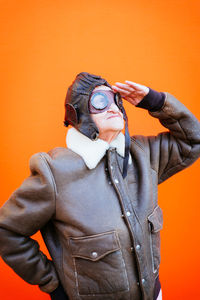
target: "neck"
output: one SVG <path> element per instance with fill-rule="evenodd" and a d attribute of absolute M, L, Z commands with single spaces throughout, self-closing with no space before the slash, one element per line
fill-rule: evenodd
<path fill-rule="evenodd" d="M 120 131 L 115 132 L 117 131 L 113 132 L 107 132 L 101 133 L 100 131 L 99 138 L 105 141 L 109 144 L 117 137 L 120 132 Z"/>

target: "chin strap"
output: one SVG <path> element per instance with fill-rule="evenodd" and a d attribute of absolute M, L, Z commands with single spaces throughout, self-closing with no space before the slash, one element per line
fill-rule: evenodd
<path fill-rule="evenodd" d="M 128 120 L 124 107 L 122 106 L 123 117 L 125 121 L 125 149 L 123 165 L 123 171 L 122 175 L 124 179 L 127 175 L 128 163 L 129 159 L 130 147 L 130 137 L 128 129 Z"/>

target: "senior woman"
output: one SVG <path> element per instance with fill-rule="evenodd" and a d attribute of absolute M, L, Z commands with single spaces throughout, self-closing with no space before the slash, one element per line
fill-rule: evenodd
<path fill-rule="evenodd" d="M 200 155 L 200 126 L 198 120 L 183 104 L 168 93 L 160 93 L 142 85 L 129 81 L 111 86 L 107 81 L 99 76 L 83 72 L 78 74 L 68 90 L 65 102 L 65 126 L 72 125 L 67 134 L 67 147 L 54 148 L 47 153 L 41 152 L 33 155 L 30 160 L 30 175 L 3 206 L 0 211 L 0 252 L 5 262 L 20 276 L 29 283 L 37 285 L 54 300 L 89 300 L 93 299 L 98 300 L 153 300 L 162 298 L 159 277 L 160 253 L 160 232 L 163 222 L 162 211 L 157 202 L 157 185 L 192 164 Z M 137 107 L 146 108 L 151 116 L 158 119 L 167 130 L 155 136 L 129 136 L 127 118 L 122 101 L 122 97 Z M 40 251 L 38 243 L 30 237 L 40 229 L 52 260 L 50 260 Z M 125 122 L 125 130 L 122 134 Z"/>

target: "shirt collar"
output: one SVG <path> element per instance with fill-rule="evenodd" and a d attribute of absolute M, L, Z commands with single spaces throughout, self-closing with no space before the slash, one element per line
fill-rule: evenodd
<path fill-rule="evenodd" d="M 66 138 L 67 147 L 82 157 L 85 163 L 89 169 L 91 169 L 95 168 L 100 161 L 104 156 L 107 150 L 111 147 L 115 147 L 117 152 L 120 156 L 124 157 L 125 136 L 121 131 L 118 135 L 110 144 L 105 141 L 101 139 L 96 139 L 98 140 L 93 141 L 81 133 L 76 129 L 73 127 L 68 130 Z M 131 157 L 129 154 L 129 165 L 131 162 Z"/>

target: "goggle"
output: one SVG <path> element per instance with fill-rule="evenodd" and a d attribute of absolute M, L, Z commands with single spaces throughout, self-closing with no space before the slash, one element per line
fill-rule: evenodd
<path fill-rule="evenodd" d="M 101 113 L 109 109 L 109 108 L 112 104 L 112 103 L 116 104 L 121 111 L 122 111 L 122 102 L 121 95 L 118 93 L 114 93 L 113 91 L 109 90 L 99 90 L 97 91 L 92 93 L 91 97 L 89 101 L 89 112 L 92 114 L 96 114 Z"/>

